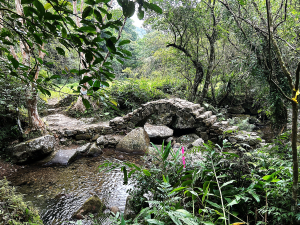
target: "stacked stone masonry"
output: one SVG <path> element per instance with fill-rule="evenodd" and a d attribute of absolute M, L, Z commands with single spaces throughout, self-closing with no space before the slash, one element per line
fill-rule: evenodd
<path fill-rule="evenodd" d="M 86 124 L 78 120 L 78 122 L 71 124 L 67 122 L 66 123 L 62 123 L 58 126 L 51 126 L 51 118 L 57 120 L 57 115 L 64 117 L 60 114 L 51 115 L 45 118 L 49 123 L 49 127 L 52 133 L 56 134 L 60 138 L 68 138 L 79 140 L 96 140 L 101 135 L 125 135 L 137 127 L 142 127 L 147 123 L 155 125 L 165 125 L 174 130 L 183 130 L 187 129 L 195 133 L 204 140 L 210 140 L 214 142 L 221 142 L 224 138 L 228 139 L 234 144 L 242 142 L 254 147 L 262 141 L 255 132 L 238 131 L 238 127 L 234 126 L 230 127 L 228 121 L 217 122 L 217 116 L 213 115 L 212 111 L 205 111 L 205 108 L 191 102 L 177 98 L 173 98 L 171 99 L 163 99 L 146 103 L 139 108 L 128 114 L 122 117 L 116 117 L 108 122 L 110 123 Z M 238 135 L 238 139 L 234 137 Z"/>

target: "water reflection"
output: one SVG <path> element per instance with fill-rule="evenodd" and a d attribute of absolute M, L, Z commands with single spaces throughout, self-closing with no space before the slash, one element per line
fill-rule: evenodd
<path fill-rule="evenodd" d="M 67 222 L 62 222 L 71 220 L 72 216 L 90 196 L 96 195 L 103 200 L 107 207 L 118 206 L 121 212 L 124 212 L 125 208 L 126 199 L 128 195 L 126 192 L 132 185 L 123 185 L 123 173 L 118 169 L 105 173 L 98 173 L 98 166 L 106 160 L 105 156 L 99 156 L 94 158 L 82 158 L 77 160 L 67 167 L 52 167 L 28 166 L 18 172 L 9 178 L 13 185 L 18 187 L 18 191 L 25 195 L 24 197 L 25 201 L 31 201 L 40 211 L 41 217 L 45 225 L 64 224 L 70 224 Z M 123 159 L 140 164 L 139 156 L 125 156 Z M 85 221 L 84 224 L 91 224 L 91 221 Z"/>

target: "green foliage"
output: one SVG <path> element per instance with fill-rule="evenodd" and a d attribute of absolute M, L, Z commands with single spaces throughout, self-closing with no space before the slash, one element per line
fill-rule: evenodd
<path fill-rule="evenodd" d="M 131 179 L 134 186 L 129 192 L 131 196 L 131 208 L 138 215 L 132 220 L 124 220 L 122 224 L 218 224 L 243 222 L 248 220 L 250 224 L 263 224 L 266 212 L 270 224 L 290 224 L 293 217 L 299 217 L 290 211 L 290 199 L 292 188 L 292 172 L 291 151 L 286 142 L 289 135 L 283 134 L 271 147 L 267 145 L 250 153 L 238 154 L 233 153 L 225 140 L 223 148 L 210 142 L 202 147 L 185 154 L 186 168 L 183 168 L 180 150 L 175 151 L 170 148 L 170 143 L 160 149 L 155 148 L 155 152 L 150 156 L 156 159 L 147 170 L 131 163 L 117 164 L 111 162 L 101 165 L 102 170 L 106 168 L 112 169 L 121 168 L 129 172 L 125 180 Z M 201 154 L 204 159 L 200 161 L 192 160 L 196 154 Z M 121 217 L 115 220 L 117 224 L 121 224 Z"/>
<path fill-rule="evenodd" d="M 29 204 L 24 202 L 22 195 L 18 194 L 14 188 L 10 186 L 8 181 L 6 179 L 0 180 L 0 199 L 1 203 L 0 210 L 0 223 L 2 224 L 21 225 L 25 224 L 32 225 L 41 225 L 43 224 L 41 220 L 37 211 Z"/>
<path fill-rule="evenodd" d="M 20 108 L 26 104 L 25 99 L 25 87 L 22 85 L 20 83 L 15 77 L 10 76 L 6 76 L 5 79 L 0 79 L 0 84 L 1 88 L 0 93 L 0 116 L 7 116 L 8 112 L 15 112 L 16 108 Z"/>
<path fill-rule="evenodd" d="M 130 111 L 139 107 L 140 105 L 150 101 L 166 98 L 166 94 L 152 86 L 147 82 L 149 81 L 145 79 L 137 80 L 129 79 L 126 81 L 115 81 L 110 87 L 108 91 L 110 96 L 117 101 L 120 108 L 121 109 L 130 110 Z"/>
<path fill-rule="evenodd" d="M 35 72 L 38 67 L 42 66 L 47 67 L 53 63 L 50 58 L 44 60 L 40 56 L 42 51 L 47 55 L 55 48 L 56 52 L 59 57 L 67 57 L 70 51 L 74 56 L 74 50 L 79 57 L 76 63 L 70 63 L 71 69 L 64 65 L 65 68 L 60 72 L 69 76 L 75 76 L 79 79 L 82 79 L 82 74 L 88 74 L 94 79 L 100 82 L 94 82 L 93 86 L 85 87 L 84 82 L 80 82 L 76 92 L 80 94 L 80 89 L 84 88 L 88 89 L 86 94 L 91 95 L 95 92 L 100 89 L 99 83 L 104 82 L 104 80 L 111 80 L 115 77 L 109 63 L 105 62 L 108 55 L 111 60 L 115 58 L 120 60 L 132 55 L 129 51 L 124 48 L 124 44 L 130 43 L 124 39 L 119 46 L 118 43 L 119 37 L 109 30 L 119 30 L 124 24 L 118 19 L 113 19 L 111 14 L 104 8 L 109 7 L 107 0 L 101 7 L 96 1 L 88 1 L 83 10 L 80 20 L 81 26 L 77 26 L 72 17 L 71 4 L 54 0 L 49 1 L 44 5 L 40 0 L 30 1 L 24 0 L 20 6 L 11 5 L 11 2 L 0 1 L 1 9 L 1 25 L 4 29 L 1 29 L 0 40 L 4 45 L 1 49 L 1 56 L 0 63 L 4 65 L 0 71 L 0 77 L 4 77 L 8 74 L 16 77 L 24 82 L 32 82 L 37 89 L 44 94 L 51 95 L 49 91 L 49 81 L 59 78 L 61 76 L 54 74 L 49 74 L 45 76 L 36 77 Z M 131 17 L 135 10 L 136 4 L 141 12 L 143 8 L 161 12 L 161 9 L 156 5 L 142 1 L 137 2 L 120 0 L 119 3 L 123 10 L 123 14 L 127 17 Z M 21 41 L 21 50 L 24 50 L 22 46 L 27 47 L 26 54 L 30 57 L 27 61 L 23 58 L 14 57 L 14 54 L 10 47 L 19 46 Z M 51 48 L 44 49 L 43 45 L 55 40 L 56 44 Z M 16 7 L 25 14 L 19 14 L 10 9 Z M 104 22 L 102 13 L 108 15 Z M 91 17 L 97 19 L 91 23 Z M 91 105 L 86 102 L 85 107 Z M 101 29 L 101 33 L 96 31 Z"/>

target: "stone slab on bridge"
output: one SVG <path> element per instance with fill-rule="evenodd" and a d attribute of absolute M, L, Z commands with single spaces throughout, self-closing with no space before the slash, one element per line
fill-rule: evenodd
<path fill-rule="evenodd" d="M 73 118 L 68 117 L 62 114 L 53 114 L 48 116 L 44 117 L 44 121 L 45 120 L 48 127 L 51 132 L 57 135 L 61 138 L 63 137 L 68 138 L 73 138 L 79 140 L 87 140 L 91 139 L 97 134 L 104 135 L 108 134 L 112 134 L 113 132 L 112 128 L 109 126 L 109 122 L 92 123 L 92 124 Z"/>

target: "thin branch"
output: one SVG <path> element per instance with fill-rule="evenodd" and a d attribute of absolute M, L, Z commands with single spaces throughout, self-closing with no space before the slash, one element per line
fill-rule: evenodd
<path fill-rule="evenodd" d="M 283 96 L 283 97 L 292 102 L 294 101 L 283 92 L 283 91 L 276 82 L 272 79 L 270 81 L 272 82 L 281 93 Z"/>

